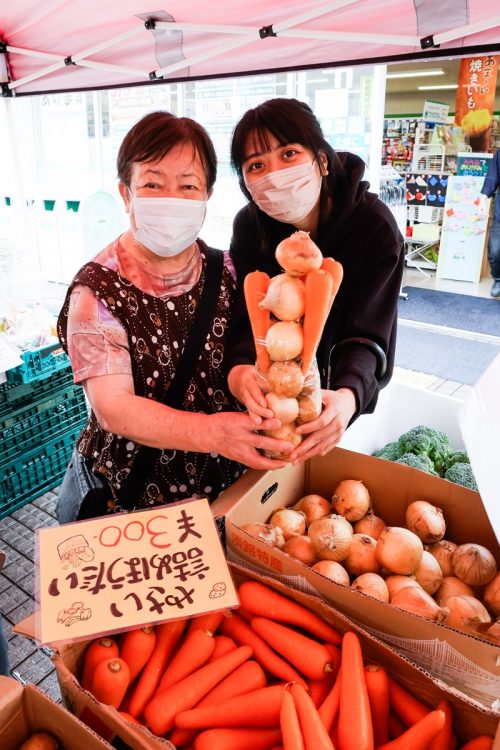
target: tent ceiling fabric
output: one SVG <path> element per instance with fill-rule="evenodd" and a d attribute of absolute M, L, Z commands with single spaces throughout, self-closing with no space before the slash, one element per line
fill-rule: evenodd
<path fill-rule="evenodd" d="M 434 52 L 466 55 L 468 50 L 498 51 L 500 47 L 500 16 L 497 0 L 334 0 L 328 3 L 299 0 L 255 0 L 251 4 L 246 0 L 164 0 L 162 7 L 152 5 L 151 0 L 42 0 L 3 0 L 0 17 L 0 80 L 4 96 L 141 84 L 157 79 L 168 81 L 213 77 L 318 66 L 334 66 L 394 59 L 430 57 Z"/>

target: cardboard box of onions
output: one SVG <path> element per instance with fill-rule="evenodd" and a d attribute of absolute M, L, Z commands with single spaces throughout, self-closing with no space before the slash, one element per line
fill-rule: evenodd
<path fill-rule="evenodd" d="M 337 447 L 329 455 L 273 472 L 248 472 L 211 506 L 215 519 L 224 520 L 227 559 L 273 576 L 298 589 L 320 596 L 379 638 L 447 684 L 494 710 L 500 710 L 500 621 L 494 622 L 500 614 L 500 549 L 479 493 L 415 469 Z"/>

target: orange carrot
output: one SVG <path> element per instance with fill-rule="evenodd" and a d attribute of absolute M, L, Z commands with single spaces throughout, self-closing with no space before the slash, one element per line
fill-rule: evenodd
<path fill-rule="evenodd" d="M 390 705 L 393 710 L 404 723 L 408 727 L 420 721 L 424 716 L 430 712 L 429 708 L 393 679 L 389 677 L 389 691 Z"/>
<path fill-rule="evenodd" d="M 282 700 L 280 714 L 280 724 L 283 742 L 283 750 L 305 750 L 305 746 L 294 699 L 286 686 L 282 694 Z"/>
<path fill-rule="evenodd" d="M 347 631 L 344 635 L 342 645 L 341 678 L 339 716 L 338 725 L 339 743 L 342 750 L 373 750 L 374 744 L 372 723 L 368 695 L 365 678 L 361 647 L 358 636 L 352 631 Z"/>
<path fill-rule="evenodd" d="M 432 741 L 443 728 L 445 724 L 446 717 L 444 712 L 440 710 L 430 711 L 430 712 L 410 727 L 401 735 L 397 738 L 377 748 L 377 750 L 429 750 Z"/>
<path fill-rule="evenodd" d="M 269 355 L 265 344 L 265 340 L 270 324 L 270 311 L 260 309 L 259 304 L 266 294 L 269 285 L 270 279 L 266 273 L 259 271 L 253 271 L 246 275 L 243 283 L 245 300 L 254 340 L 255 344 L 257 365 L 259 369 L 263 374 L 267 374 L 269 369 L 270 361 Z"/>
<path fill-rule="evenodd" d="M 374 741 L 376 747 L 389 741 L 389 680 L 386 672 L 381 666 L 370 664 L 365 667 L 365 678 L 369 701 L 373 727 Z"/>
<path fill-rule="evenodd" d="M 481 735 L 470 740 L 463 745 L 462 745 L 460 750 L 493 750 L 493 738 L 485 735 Z"/>
<path fill-rule="evenodd" d="M 440 701 L 437 707 L 438 710 L 442 710 L 445 714 L 445 723 L 443 728 L 431 743 L 429 750 L 451 750 L 456 747 L 456 739 L 453 734 L 452 726 L 453 718 L 453 714 L 451 704 L 445 699 Z"/>
<path fill-rule="evenodd" d="M 193 672 L 207 662 L 215 647 L 214 637 L 210 631 L 197 629 L 187 632 L 179 648 L 166 668 L 156 690 L 160 692 L 179 681 Z"/>
<path fill-rule="evenodd" d="M 390 711 L 389 716 L 389 733 L 390 739 L 395 739 L 405 732 L 407 728 L 405 724 L 401 720 L 393 711 Z"/>
<path fill-rule="evenodd" d="M 214 636 L 214 649 L 211 655 L 207 661 L 210 662 L 231 651 L 236 649 L 237 645 L 233 639 L 227 636 L 221 634 Z"/>
<path fill-rule="evenodd" d="M 119 657 L 119 648 L 117 643 L 113 638 L 107 637 L 92 640 L 85 653 L 83 666 L 83 670 L 81 682 L 82 687 L 86 690 L 90 690 L 90 686 L 92 682 L 93 675 L 98 664 L 102 661 L 111 657 Z"/>
<path fill-rule="evenodd" d="M 187 636 L 194 630 L 199 629 L 209 631 L 214 635 L 225 616 L 224 611 L 217 611 L 203 614 L 192 618 L 187 629 Z"/>
<path fill-rule="evenodd" d="M 333 280 L 330 273 L 321 269 L 317 269 L 309 272 L 306 277 L 305 284 L 305 311 L 303 319 L 303 349 L 301 357 L 302 361 L 302 371 L 305 375 L 309 370 L 314 359 L 333 300 Z"/>
<path fill-rule="evenodd" d="M 286 659 L 301 673 L 312 679 L 319 680 L 332 670 L 332 666 L 329 653 L 324 645 L 302 634 L 288 626 L 263 617 L 254 617 L 251 623 L 252 629 L 260 636 L 279 654 Z"/>
<path fill-rule="evenodd" d="M 171 655 L 182 635 L 185 627 L 185 621 L 179 620 L 158 625 L 155 630 L 156 636 L 155 647 L 139 678 L 133 694 L 130 700 L 128 713 L 137 718 L 142 715 L 146 705 L 151 699 L 156 690 Z"/>
<path fill-rule="evenodd" d="M 156 642 L 156 635 L 152 627 L 146 626 L 145 627 L 125 632 L 120 650 L 120 656 L 127 662 L 130 672 L 130 683 L 136 678 L 150 658 Z"/>
<path fill-rule="evenodd" d="M 149 702 L 144 711 L 144 715 L 148 727 L 157 735 L 163 735 L 173 727 L 175 717 L 181 712 L 193 707 L 217 684 L 239 666 L 250 658 L 253 650 L 247 646 L 243 646 L 211 663 L 203 666 L 183 679 L 159 693 Z"/>
<path fill-rule="evenodd" d="M 237 610 L 237 614 L 245 620 L 245 621 L 250 622 L 256 613 L 249 612 L 247 609 L 242 606 L 239 606 Z"/>
<path fill-rule="evenodd" d="M 231 673 L 212 689 L 196 706 L 199 707 L 212 704 L 262 688 L 266 685 L 266 676 L 260 665 L 255 661 L 250 659 Z M 189 743 L 196 735 L 196 731 L 175 728 L 170 735 L 170 741 L 177 747 L 181 747 Z"/>
<path fill-rule="evenodd" d="M 341 671 L 339 670 L 335 683 L 323 702 L 318 708 L 318 712 L 323 723 L 328 733 L 331 734 L 335 720 L 338 715 L 340 700 L 340 692 L 341 682 L 340 677 Z"/>
<path fill-rule="evenodd" d="M 118 708 L 124 698 L 127 688 L 130 683 L 130 672 L 127 663 L 119 657 L 111 657 L 99 663 L 95 670 L 90 689 L 95 698 L 100 702 Z"/>
<path fill-rule="evenodd" d="M 280 685 L 269 686 L 222 701 L 201 707 L 197 707 L 180 712 L 175 719 L 175 725 L 180 728 L 191 729 L 201 729 L 219 727 L 242 726 L 251 726 L 270 727 L 279 725 L 280 710 L 284 686 Z"/>
<path fill-rule="evenodd" d="M 195 750 L 270 750 L 276 743 L 281 741 L 281 729 L 234 728 L 217 728 L 207 730 L 199 734 L 196 739 L 194 745 Z"/>
<path fill-rule="evenodd" d="M 334 750 L 333 744 L 314 704 L 312 700 L 304 688 L 298 684 L 293 684 L 291 690 L 298 716 L 301 730 L 304 741 L 305 750 Z"/>
<path fill-rule="evenodd" d="M 285 681 L 297 681 L 306 686 L 305 681 L 296 670 L 286 661 L 282 658 L 255 632 L 251 626 L 236 614 L 225 619 L 221 626 L 221 632 L 226 635 L 233 638 L 238 644 L 250 646 L 253 650 L 255 660 L 268 672 L 276 677 Z"/>
<path fill-rule="evenodd" d="M 332 304 L 340 286 L 343 276 L 343 269 L 341 265 L 336 261 L 332 258 L 328 257 L 324 258 L 322 263 L 321 268 L 326 271 L 332 276 L 333 284 L 332 289 L 331 304 Z"/>
<path fill-rule="evenodd" d="M 238 593 L 242 604 L 248 612 L 274 620 L 299 627 L 321 640 L 340 646 L 342 639 L 340 635 L 333 627 L 302 605 L 290 599 L 269 587 L 257 581 L 246 581 L 238 587 Z"/>

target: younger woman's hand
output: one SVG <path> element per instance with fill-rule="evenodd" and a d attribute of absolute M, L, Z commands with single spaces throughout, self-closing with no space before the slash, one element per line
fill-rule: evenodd
<path fill-rule="evenodd" d="M 230 370 L 228 377 L 228 383 L 231 393 L 243 404 L 254 421 L 256 425 L 260 425 L 263 419 L 269 419 L 273 418 L 273 412 L 268 408 L 264 393 L 265 383 L 263 376 L 259 374 L 256 368 L 252 365 L 237 365 Z"/>

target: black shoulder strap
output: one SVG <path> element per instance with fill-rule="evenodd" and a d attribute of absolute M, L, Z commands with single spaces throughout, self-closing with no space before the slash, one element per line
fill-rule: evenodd
<path fill-rule="evenodd" d="M 161 402 L 173 408 L 181 408 L 189 384 L 213 320 L 213 316 L 220 291 L 224 261 L 223 252 L 204 246 L 203 250 L 206 256 L 205 277 L 201 295 L 183 351 L 174 376 L 167 391 L 163 395 Z M 149 474 L 158 453 L 158 449 L 142 446 L 136 455 L 132 468 L 125 484 L 119 492 L 118 501 L 123 507 L 130 508 L 135 507 L 144 487 L 144 480 Z"/>

